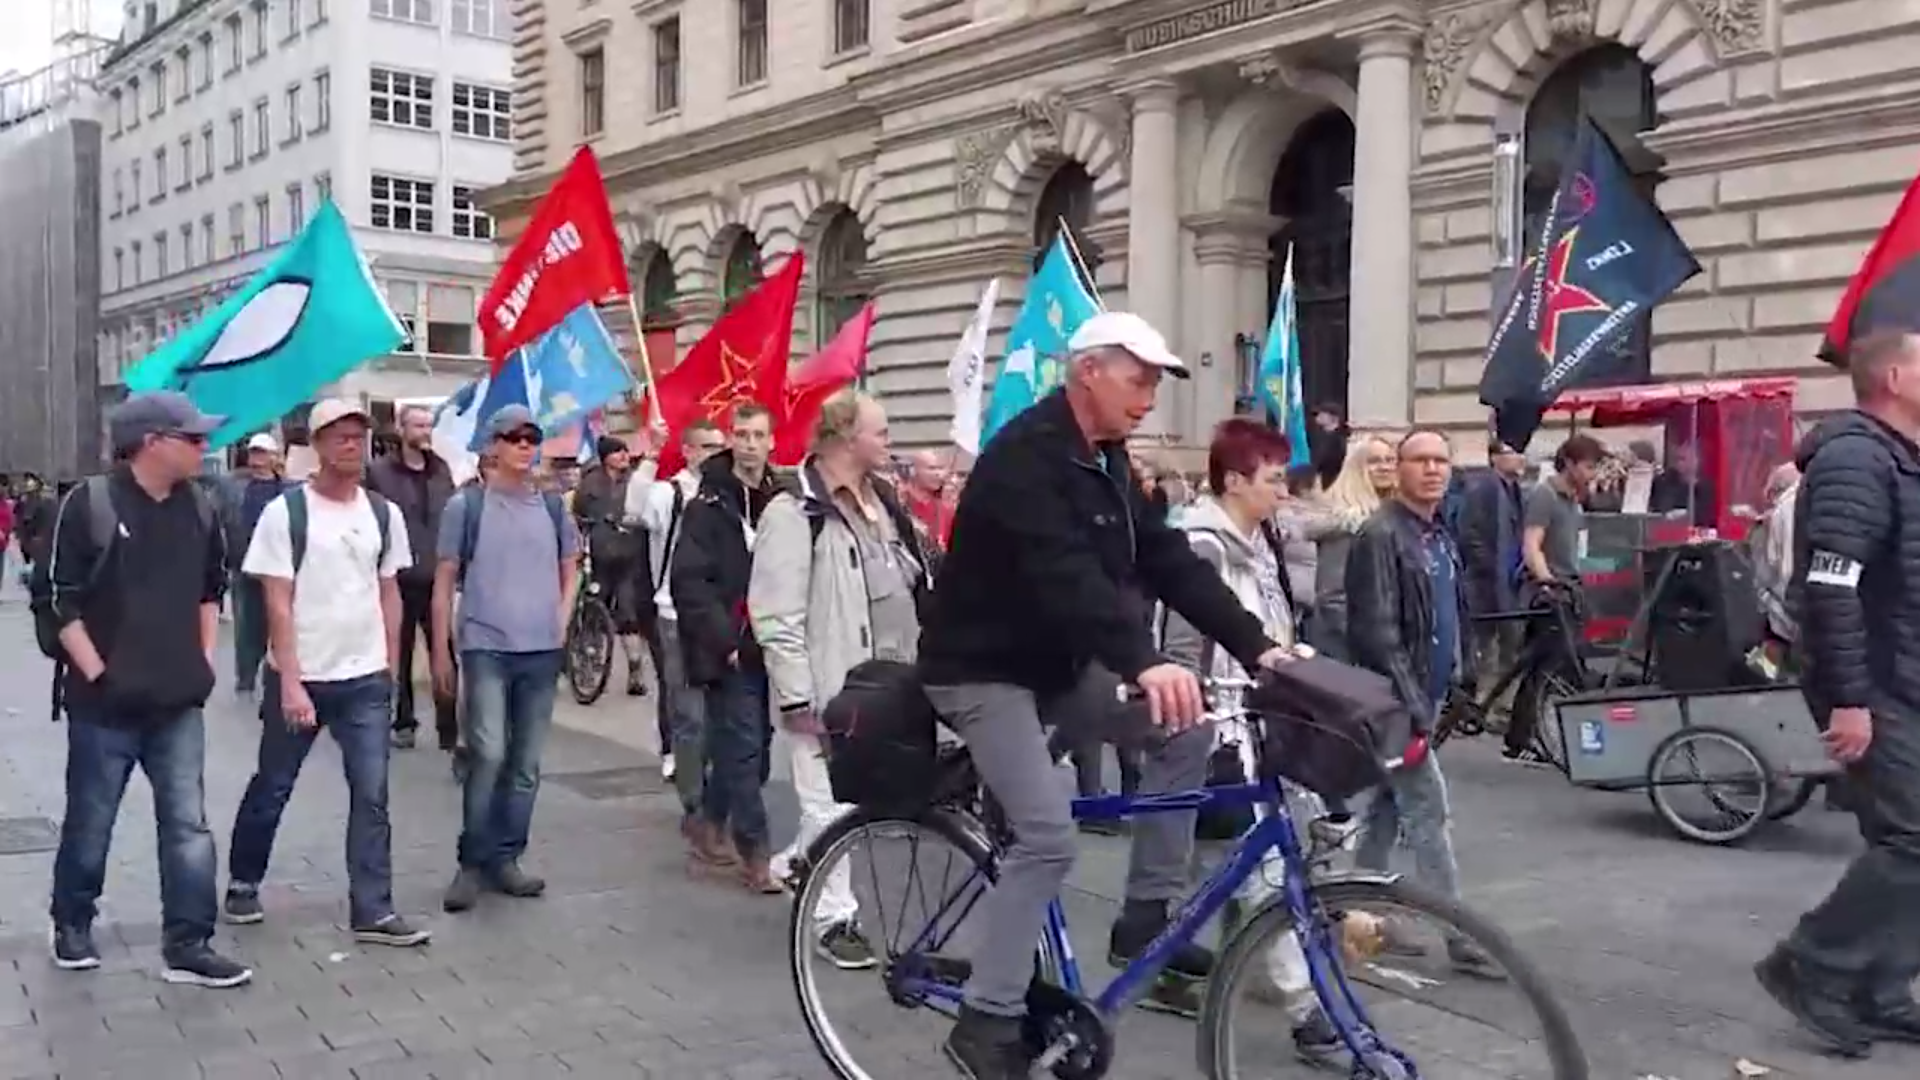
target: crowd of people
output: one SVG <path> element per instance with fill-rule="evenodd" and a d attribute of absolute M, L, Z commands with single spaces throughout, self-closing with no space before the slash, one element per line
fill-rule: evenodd
<path fill-rule="evenodd" d="M 1627 459 L 1586 434 L 1559 443 L 1548 476 L 1529 486 L 1525 456 L 1496 442 L 1482 467 L 1457 471 L 1452 437 L 1436 428 L 1351 435 L 1336 409 L 1319 409 L 1304 464 L 1280 432 L 1249 417 L 1225 421 L 1211 438 L 1204 475 L 1186 477 L 1129 455 L 1128 439 L 1184 364 L 1145 320 L 1117 311 L 1090 318 L 1073 337 L 1064 386 L 1008 424 L 962 478 L 939 452 L 896 461 L 882 402 L 851 388 L 825 403 L 810 454 L 796 471 L 772 468 L 773 417 L 752 401 L 674 433 L 600 439 L 593 466 L 574 479 L 537 462 L 543 432 L 524 407 L 487 417 L 479 476 L 461 485 L 431 449 L 431 415 L 403 410 L 397 452 L 369 461 L 370 415 L 354 402 L 320 401 L 309 415 L 314 473 L 289 484 L 270 435 L 248 440 L 244 467 L 212 485 L 196 483 L 215 418 L 176 393 L 137 394 L 111 413 L 115 468 L 56 499 L 30 479 L 5 524 L 33 569 L 41 645 L 57 662 L 69 750 L 67 808 L 53 881 L 53 959 L 65 969 L 98 967 L 91 931 L 121 794 L 135 764 L 150 777 L 157 807 L 167 979 L 216 987 L 243 984 L 252 973 L 211 947 L 216 922 L 258 923 L 277 823 L 319 730 L 338 741 L 350 799 L 346 838 L 351 932 L 363 943 L 416 947 L 431 933 L 394 908 L 386 802 L 389 754 L 416 745 L 414 658 L 426 638 L 434 728 L 441 749 L 461 754 L 463 815 L 442 907 L 458 914 L 490 895 L 534 899 L 546 885 L 524 865 L 570 615 L 584 567 L 610 601 L 634 697 L 653 697 L 690 861 L 704 876 L 771 897 L 791 888 L 797 854 L 842 812 L 828 777 L 822 713 L 860 664 L 915 664 L 931 706 L 964 743 L 1012 828 L 948 1056 L 975 1080 L 1026 1076 L 1035 1052 L 1021 1031 L 1034 940 L 1076 854 L 1068 792 L 1055 785 L 1046 727 L 1070 732 L 1082 795 L 1098 792 L 1111 746 L 1126 790 L 1152 794 L 1204 784 L 1221 734 L 1205 727 L 1202 677 L 1238 676 L 1288 662 L 1305 646 L 1383 675 L 1420 732 L 1430 730 L 1451 690 L 1509 662 L 1525 629 L 1475 616 L 1578 603 L 1588 513 L 1609 508 Z M 1753 546 L 1772 648 L 1804 672 L 1835 753 L 1862 777 L 1854 803 L 1871 846 L 1840 887 L 1758 970 L 1770 993 L 1846 1053 L 1920 1032 L 1920 1012 L 1904 989 L 1920 968 L 1912 933 L 1884 949 L 1863 935 L 1916 874 L 1911 563 L 1920 547 L 1920 355 L 1913 337 L 1868 341 L 1853 369 L 1861 410 L 1828 422 L 1772 480 Z M 1334 825 L 1358 831 L 1357 864 L 1382 871 L 1401 842 L 1421 883 L 1459 895 L 1443 764 L 1430 754 Z M 201 709 L 213 691 L 219 604 L 232 603 L 234 691 L 259 700 L 259 762 L 234 822 L 223 902 L 203 799 Z M 1134 823 L 1124 901 L 1108 941 L 1116 965 L 1147 948 L 1191 885 L 1194 815 L 1174 812 Z M 820 954 L 846 970 L 876 965 L 850 881 L 833 881 L 813 927 Z M 1335 1047 L 1297 956 L 1276 955 L 1268 970 L 1303 1054 Z M 1175 955 L 1149 1004 L 1191 1016 L 1215 957 L 1193 945 Z M 763 796 L 775 752 L 787 755 L 801 812 L 794 844 L 774 851 Z M 1682 449 L 1655 486 L 1655 505 L 1691 517 L 1702 498 L 1697 458 Z M 1464 974 L 1500 977 L 1470 942 L 1446 941 L 1446 959 Z M 1509 718 L 1505 757 L 1532 763 L 1530 715 Z M 1120 685 L 1137 688 L 1146 710 L 1122 708 Z"/>

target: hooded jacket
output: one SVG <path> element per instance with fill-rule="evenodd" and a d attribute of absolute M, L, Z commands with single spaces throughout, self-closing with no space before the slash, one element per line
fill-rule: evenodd
<path fill-rule="evenodd" d="M 731 671 L 764 672 L 763 657 L 748 620 L 747 601 L 756 528 L 761 513 L 776 490 L 771 472 L 764 476 L 760 487 L 749 491 L 734 473 L 732 452 L 716 453 L 702 466 L 699 495 L 684 507 L 680 535 L 672 556 L 669 577 L 689 685 L 715 686 Z M 728 661 L 737 652 L 737 665 Z"/>
<path fill-rule="evenodd" d="M 1797 456 L 1803 477 L 1795 503 L 1793 596 L 1798 598 L 1800 643 L 1805 663 L 1802 684 L 1818 718 L 1836 707 L 1867 707 L 1880 718 L 1920 716 L 1920 447 L 1880 421 L 1857 409 L 1827 419 L 1804 439 Z"/>
<path fill-rule="evenodd" d="M 1181 525 L 1194 552 L 1212 567 L 1248 612 L 1259 619 L 1268 637 L 1276 643 L 1291 646 L 1295 641 L 1293 601 L 1282 557 L 1266 534 L 1244 535 L 1215 498 L 1202 498 L 1189 507 Z M 1163 650 L 1168 658 L 1211 678 L 1243 677 L 1245 670 L 1230 656 L 1215 647 L 1187 620 L 1170 611 L 1163 613 Z"/>

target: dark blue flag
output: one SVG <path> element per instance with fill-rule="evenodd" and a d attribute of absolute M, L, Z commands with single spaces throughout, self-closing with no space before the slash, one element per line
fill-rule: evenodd
<path fill-rule="evenodd" d="M 1650 317 L 1651 310 L 1701 268 L 1661 210 L 1638 191 L 1611 142 L 1590 119 L 1585 119 L 1546 215 L 1537 247 L 1520 270 L 1509 299 L 1490 339 L 1479 397 L 1494 410 L 1498 438 L 1520 450 L 1530 440 L 1544 410 L 1565 390 L 1615 376 L 1622 344 Z"/>

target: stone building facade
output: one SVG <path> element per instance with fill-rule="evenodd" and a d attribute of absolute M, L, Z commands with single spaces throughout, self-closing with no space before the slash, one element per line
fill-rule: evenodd
<path fill-rule="evenodd" d="M 656 342 L 670 329 L 683 349 L 766 262 L 803 248 L 812 262 L 794 346 L 802 355 L 869 296 L 879 302 L 869 383 L 890 402 L 902 441 L 938 442 L 948 407 L 943 368 L 985 280 L 1002 279 L 999 330 L 1011 322 L 1036 251 L 1063 223 L 1084 252 L 1104 301 L 1149 316 L 1198 370 L 1149 422 L 1149 436 L 1195 446 L 1243 392 L 1286 252 L 1294 253 L 1309 400 L 1344 402 L 1357 424 L 1439 423 L 1477 434 L 1486 416 L 1474 396 L 1494 298 L 1505 289 L 1582 115 L 1594 117 L 1697 254 L 1703 268 L 1632 343 L 1658 379 L 1761 372 L 1803 374 L 1802 408 L 1839 406 L 1846 391 L 1811 355 L 1843 284 L 1920 164 L 1920 5 L 1879 0 L 787 0 L 639 0 L 630 3 L 515 0 L 515 180 L 484 197 L 508 239 L 578 142 L 596 147 Z"/>

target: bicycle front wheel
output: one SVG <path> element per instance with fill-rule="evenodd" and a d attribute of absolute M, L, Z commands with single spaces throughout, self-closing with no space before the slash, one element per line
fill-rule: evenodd
<path fill-rule="evenodd" d="M 1309 1066 L 1372 1080 L 1588 1080 L 1588 1064 L 1567 1017 L 1542 978 L 1503 932 L 1460 905 L 1401 881 L 1350 879 L 1319 884 L 1312 892 L 1313 924 L 1298 933 L 1285 902 L 1277 897 L 1230 940 L 1209 987 L 1199 1027 L 1199 1059 L 1208 1080 L 1241 1080 L 1302 1072 Z"/>
<path fill-rule="evenodd" d="M 565 671 L 571 694 L 578 704 L 591 705 L 604 693 L 611 674 L 615 644 L 614 624 L 609 609 L 598 598 L 585 598 L 578 604 L 568 627 L 565 655 Z"/>

